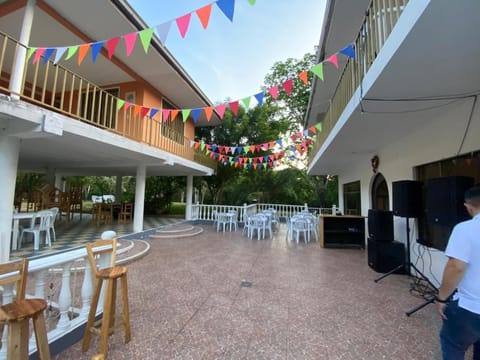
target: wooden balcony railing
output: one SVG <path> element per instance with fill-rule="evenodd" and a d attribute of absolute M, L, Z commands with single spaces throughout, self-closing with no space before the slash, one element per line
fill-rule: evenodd
<path fill-rule="evenodd" d="M 310 161 L 314 158 L 337 122 L 351 98 L 373 63 L 401 15 L 409 0 L 372 0 L 368 9 L 362 26 L 355 42 L 355 59 L 349 58 L 341 76 L 327 112 L 320 115 L 319 121 L 322 122 L 322 132 L 317 135 L 317 139 L 309 157 Z"/>
<path fill-rule="evenodd" d="M 0 93 L 15 95 L 27 101 L 112 132 L 135 141 L 157 148 L 193 161 L 203 156 L 194 154 L 194 149 L 190 147 L 190 139 L 177 131 L 167 127 L 162 127 L 161 120 L 151 119 L 138 113 L 131 107 L 117 111 L 118 91 L 102 88 L 58 64 L 40 58 L 34 64 L 32 59 L 26 60 L 19 90 L 15 90 L 13 77 L 16 58 L 26 51 L 25 47 L 16 40 L 5 34 L 0 32 Z M 203 164 L 216 169 L 216 163 L 206 160 Z"/>

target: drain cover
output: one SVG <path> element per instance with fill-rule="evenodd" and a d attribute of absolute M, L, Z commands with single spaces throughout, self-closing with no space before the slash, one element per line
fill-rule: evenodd
<path fill-rule="evenodd" d="M 244 280 L 241 282 L 241 287 L 250 287 L 252 286 L 252 282 L 251 282 Z"/>

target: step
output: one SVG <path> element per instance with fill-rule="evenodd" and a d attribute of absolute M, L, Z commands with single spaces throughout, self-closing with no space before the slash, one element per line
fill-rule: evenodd
<path fill-rule="evenodd" d="M 157 231 L 152 235 L 150 235 L 149 239 L 164 239 L 181 238 L 192 237 L 200 234 L 204 231 L 202 227 L 188 224 L 182 224 L 180 225 L 174 225 L 167 227 L 161 229 Z"/>

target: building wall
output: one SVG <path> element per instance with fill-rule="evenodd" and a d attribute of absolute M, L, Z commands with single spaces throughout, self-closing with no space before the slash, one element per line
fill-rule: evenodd
<path fill-rule="evenodd" d="M 339 174 L 339 205 L 343 212 L 343 184 L 360 180 L 361 186 L 362 216 L 367 216 L 371 203 L 370 185 L 374 175 L 370 165 L 370 160 L 373 155 L 378 155 L 380 159 L 378 171 L 382 173 L 386 180 L 389 188 L 390 210 L 392 206 L 392 181 L 414 179 L 414 167 L 454 156 L 480 150 L 480 101 L 475 107 L 465 140 L 461 150 L 459 148 L 467 126 L 469 117 L 472 110 L 473 99 L 469 98 L 457 102 L 447 107 L 441 116 L 433 119 L 425 118 L 423 113 L 418 114 L 419 126 L 412 130 L 410 134 L 383 148 L 377 149 L 376 154 L 366 154 L 363 160 L 353 161 Z M 443 252 L 435 249 L 430 249 L 432 259 L 430 272 L 430 262 L 428 254 L 423 256 L 425 274 L 435 283 L 440 280 L 446 260 Z M 394 217 L 394 225 L 395 239 L 404 242 L 406 241 L 405 218 Z M 418 228 L 415 220 L 411 219 L 412 262 L 416 263 L 418 256 L 418 247 L 415 240 L 418 236 Z M 477 166 L 478 162 L 474 162 L 471 166 Z M 422 264 L 421 258 L 418 263 Z"/>

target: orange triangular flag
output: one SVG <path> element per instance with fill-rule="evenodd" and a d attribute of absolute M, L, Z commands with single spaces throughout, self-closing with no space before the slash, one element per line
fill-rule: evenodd
<path fill-rule="evenodd" d="M 134 111 L 133 115 L 136 116 L 140 113 L 142 106 L 138 105 L 134 105 Z"/>
<path fill-rule="evenodd" d="M 309 83 L 308 82 L 308 71 L 305 71 L 301 72 L 298 76 L 304 83 L 305 84 Z"/>
<path fill-rule="evenodd" d="M 213 111 L 213 107 L 205 107 L 204 109 L 206 117 L 208 122 L 210 122 Z"/>
<path fill-rule="evenodd" d="M 81 65 L 86 55 L 87 54 L 90 47 L 90 44 L 84 44 L 79 46 L 78 59 L 78 65 Z"/>
<path fill-rule="evenodd" d="M 309 129 L 314 135 L 317 131 L 318 130 L 314 127 L 316 126 L 311 126 Z"/>
<path fill-rule="evenodd" d="M 255 149 L 255 145 L 251 145 L 249 148 L 252 153 L 254 153 Z"/>
<path fill-rule="evenodd" d="M 198 149 L 200 147 L 200 143 L 199 142 L 195 142 L 194 149 Z"/>
<path fill-rule="evenodd" d="M 176 118 L 179 112 L 179 110 L 171 110 L 171 121 L 174 121 Z"/>
<path fill-rule="evenodd" d="M 196 13 L 204 29 L 206 29 L 208 26 L 209 21 L 211 13 L 212 5 L 214 4 L 210 4 L 196 10 Z"/>
<path fill-rule="evenodd" d="M 271 147 L 272 149 L 275 145 L 275 141 L 273 141 L 269 142 L 270 149 Z"/>

